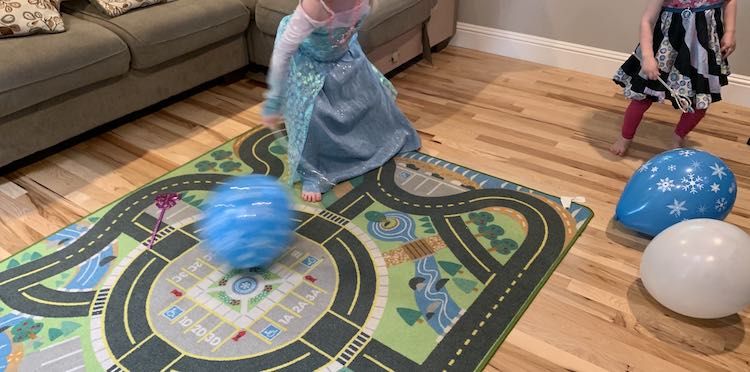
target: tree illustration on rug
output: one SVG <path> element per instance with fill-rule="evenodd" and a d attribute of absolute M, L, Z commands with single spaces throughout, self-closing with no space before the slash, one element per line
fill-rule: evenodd
<path fill-rule="evenodd" d="M 518 243 L 510 239 L 498 239 L 506 233 L 503 227 L 496 225 L 489 225 L 496 219 L 491 213 L 485 212 L 474 212 L 469 214 L 469 220 L 466 225 L 473 224 L 478 225 L 478 234 L 473 235 L 476 237 L 480 237 L 489 240 L 491 248 L 487 248 L 491 252 L 496 251 L 504 255 L 507 255 L 518 249 Z"/>
<path fill-rule="evenodd" d="M 505 234 L 505 230 L 501 226 L 497 225 L 491 225 L 487 226 L 480 226 L 478 230 L 479 230 L 479 234 L 474 236 L 480 236 L 491 241 L 496 239 L 500 236 Z"/>
<path fill-rule="evenodd" d="M 454 276 L 460 273 L 461 274 L 463 273 L 463 269 L 462 271 L 463 266 L 459 264 L 447 261 L 439 261 L 438 263 L 441 268 L 449 274 L 449 275 Z"/>
<path fill-rule="evenodd" d="M 63 332 L 65 336 L 67 336 L 71 334 L 76 330 L 81 327 L 81 325 L 75 322 L 67 321 L 63 321 L 60 328 Z"/>
<path fill-rule="evenodd" d="M 60 276 L 60 280 L 56 281 L 55 286 L 58 288 L 63 287 L 61 286 L 65 284 L 65 279 L 67 279 L 68 278 L 70 274 L 65 272 L 64 272 L 59 275 Z"/>
<path fill-rule="evenodd" d="M 232 156 L 232 152 L 224 150 L 218 150 L 213 152 L 212 151 L 211 155 L 215 160 L 220 161 L 228 159 Z"/>
<path fill-rule="evenodd" d="M 195 199 L 195 195 L 189 195 L 186 193 L 181 193 L 180 196 L 180 200 L 186 203 L 190 203 Z"/>
<path fill-rule="evenodd" d="M 43 324 L 35 322 L 32 318 L 28 318 L 23 321 L 18 323 L 11 329 L 11 333 L 13 336 L 13 341 L 18 343 L 30 340 L 36 339 L 37 335 L 43 329 Z"/>
<path fill-rule="evenodd" d="M 200 172 L 216 171 L 215 170 L 217 169 L 215 169 L 218 163 L 205 160 L 195 164 L 195 168 Z"/>
<path fill-rule="evenodd" d="M 469 280 L 461 278 L 454 278 L 453 281 L 456 286 L 462 291 L 468 294 L 472 292 L 473 291 L 477 293 L 478 289 L 477 287 L 478 283 L 472 280 Z"/>
<path fill-rule="evenodd" d="M 220 168 L 221 166 L 222 171 L 226 173 L 235 172 L 239 171 L 242 165 L 241 163 L 233 161 L 226 161 L 222 163 L 221 162 Z"/>
<path fill-rule="evenodd" d="M 50 328 L 48 331 L 48 337 L 50 341 L 54 341 L 59 338 L 63 336 L 68 336 L 78 329 L 81 325 L 77 323 L 69 321 L 63 321 L 59 328 Z"/>
<path fill-rule="evenodd" d="M 485 226 L 490 223 L 494 221 L 494 216 L 490 213 L 482 211 L 484 212 L 473 212 L 469 214 L 469 221 L 466 221 L 467 225 L 472 223 L 478 226 Z"/>
<path fill-rule="evenodd" d="M 365 217 L 368 221 L 376 223 L 383 223 L 387 221 L 387 217 L 383 213 L 375 211 L 370 211 L 365 214 Z"/>
<path fill-rule="evenodd" d="M 406 308 L 397 308 L 397 311 L 400 316 L 409 326 L 413 326 L 414 324 L 423 322 L 422 318 L 422 314 L 420 311 Z"/>
<path fill-rule="evenodd" d="M 422 222 L 421 226 L 424 230 L 424 233 L 429 234 L 435 234 L 436 232 L 432 223 L 430 217 L 426 216 L 423 217 L 418 220 Z"/>
<path fill-rule="evenodd" d="M 52 328 L 48 330 L 48 337 L 50 341 L 54 341 L 58 338 L 62 336 L 64 334 L 62 330 L 58 328 Z"/>
<path fill-rule="evenodd" d="M 504 239 L 500 240 L 494 239 L 491 244 L 494 250 L 495 250 L 501 254 L 507 255 L 518 249 L 519 247 L 517 242 L 513 240 L 509 239 Z"/>
<path fill-rule="evenodd" d="M 196 195 L 189 195 L 186 193 L 181 193 L 180 196 L 181 196 L 180 200 L 194 207 L 199 208 L 201 207 L 204 201 L 203 199 L 196 199 Z"/>
<path fill-rule="evenodd" d="M 28 262 L 33 261 L 42 258 L 42 257 L 41 253 L 37 252 L 24 252 L 22 256 L 22 261 L 26 262 L 27 260 Z"/>

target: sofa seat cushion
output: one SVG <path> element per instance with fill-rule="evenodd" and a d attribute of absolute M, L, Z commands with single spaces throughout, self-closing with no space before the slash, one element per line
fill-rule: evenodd
<path fill-rule="evenodd" d="M 360 42 L 366 50 L 370 50 L 386 43 L 420 25 L 430 17 L 432 8 L 436 4 L 436 0 L 379 0 L 363 26 L 360 35 Z M 300 0 L 257 0 L 256 19 L 257 26 L 263 33 L 274 36 L 282 18 L 294 11 Z"/>
<path fill-rule="evenodd" d="M 31 37 L 4 39 L 0 43 L 0 111 L 1 117 L 82 87 L 111 78 L 126 74 L 130 64 L 130 54 L 126 45 L 117 35 L 98 25 L 69 15 L 62 15 L 68 31 L 59 34 L 37 35 Z"/>
<path fill-rule="evenodd" d="M 237 35 L 244 33 L 249 25 L 249 12 L 243 3 L 236 0 L 180 0 L 143 8 L 139 8 L 114 18 L 107 17 L 86 1 L 64 2 L 63 8 L 74 15 L 95 22 L 120 36 L 129 46 L 132 57 L 132 68 L 137 69 L 146 69 Z"/>

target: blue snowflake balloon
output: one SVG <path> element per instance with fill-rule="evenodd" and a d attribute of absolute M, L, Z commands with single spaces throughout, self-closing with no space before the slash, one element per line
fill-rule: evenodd
<path fill-rule="evenodd" d="M 689 219 L 706 218 L 722 220 L 728 216 L 735 202 L 737 195 L 737 186 L 734 174 L 722 160 L 708 152 L 692 149 L 676 149 L 656 156 L 636 171 L 624 190 L 616 209 L 616 219 L 631 229 L 654 237 L 672 225 Z"/>
<path fill-rule="evenodd" d="M 208 250 L 236 268 L 245 268 L 264 267 L 272 263 L 287 247 L 292 242 L 293 234 L 292 209 L 291 200 L 285 187 L 272 177 L 256 175 L 231 178 L 217 189 L 207 203 L 208 207 L 201 222 L 201 236 Z"/>

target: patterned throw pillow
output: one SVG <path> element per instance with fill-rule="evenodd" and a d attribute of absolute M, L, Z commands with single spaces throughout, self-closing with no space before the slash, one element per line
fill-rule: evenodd
<path fill-rule="evenodd" d="M 111 17 L 119 16 L 133 9 L 152 5 L 162 3 L 173 1 L 174 0 L 88 0 L 106 14 Z M 4 0 L 0 0 L 1 3 Z"/>
<path fill-rule="evenodd" d="M 38 33 L 56 33 L 65 31 L 64 23 L 59 11 L 59 4 L 57 0 L 0 0 L 0 38 L 18 36 L 23 36 Z"/>

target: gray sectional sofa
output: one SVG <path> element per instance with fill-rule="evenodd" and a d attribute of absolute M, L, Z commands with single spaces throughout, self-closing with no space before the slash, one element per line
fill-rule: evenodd
<path fill-rule="evenodd" d="M 66 0 L 62 4 L 66 33 L 0 39 L 0 168 L 131 113 L 145 108 L 209 81 L 251 65 L 268 66 L 276 30 L 281 18 L 293 10 L 299 0 L 180 0 L 135 10 L 115 18 L 106 17 L 85 0 Z M 381 0 L 363 28 L 361 41 L 369 56 L 380 69 L 387 72 L 451 38 L 455 32 L 456 0 Z"/>

